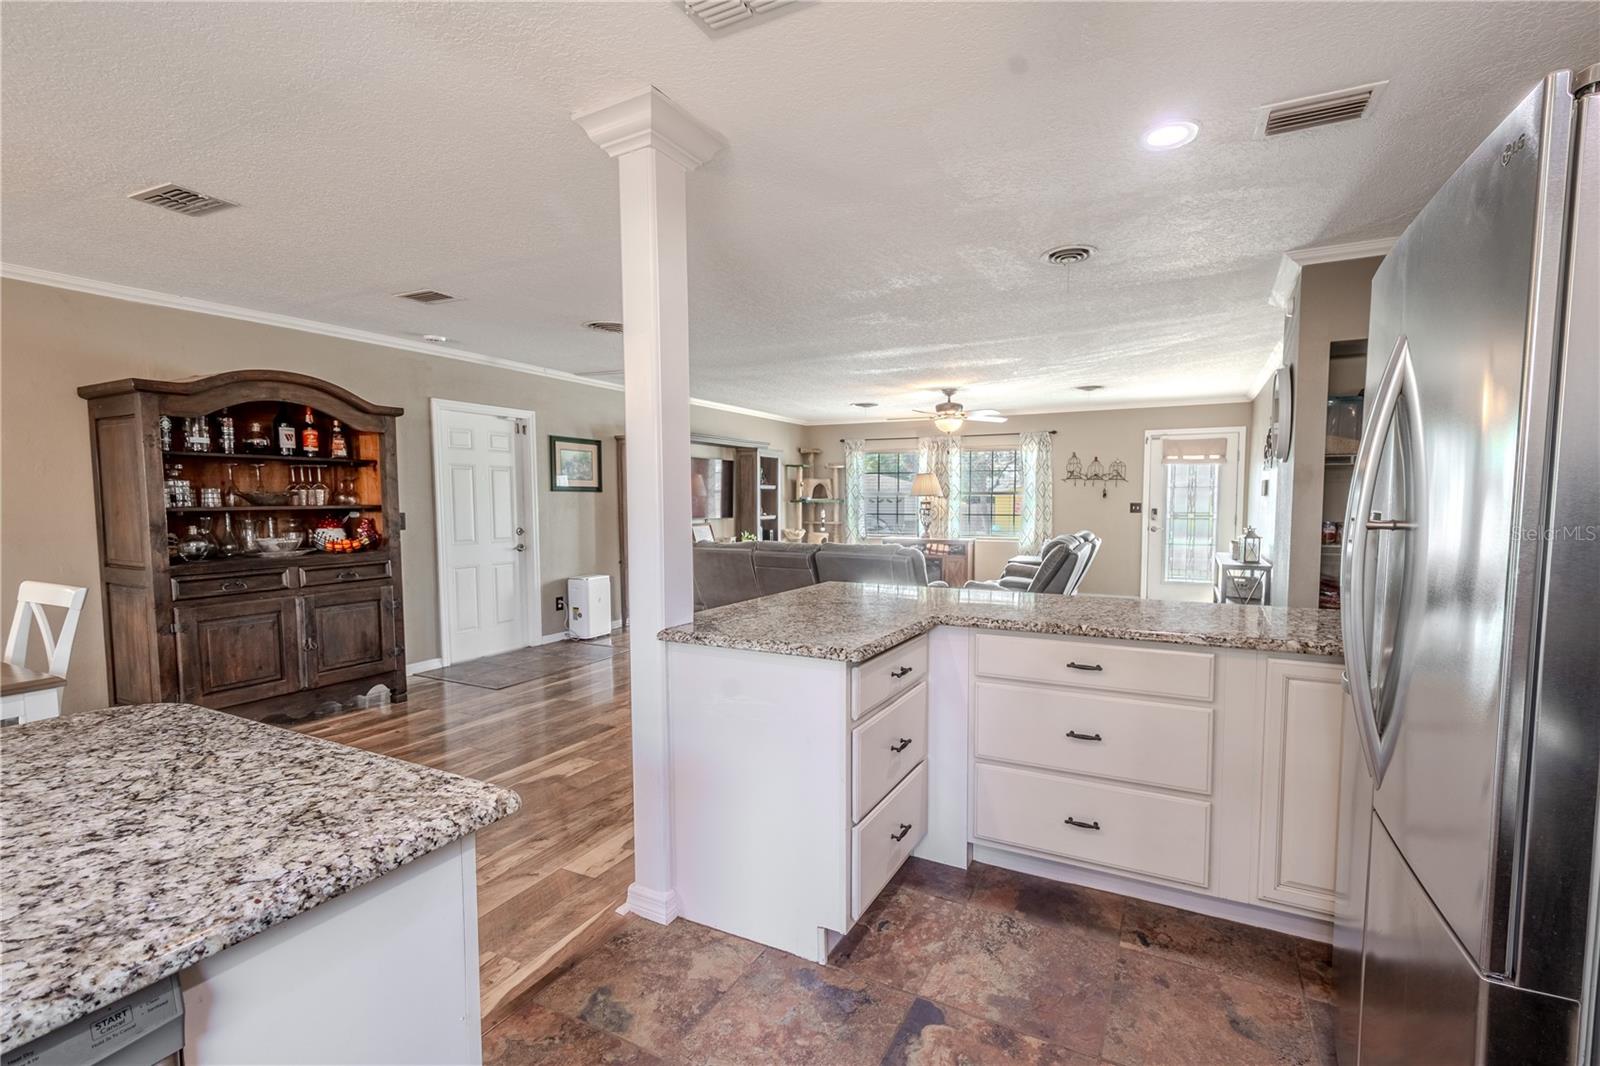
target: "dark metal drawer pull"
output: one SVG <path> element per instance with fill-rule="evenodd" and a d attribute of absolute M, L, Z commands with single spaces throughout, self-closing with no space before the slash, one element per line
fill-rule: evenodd
<path fill-rule="evenodd" d="M 1102 828 L 1098 820 L 1092 822 L 1085 822 L 1079 821 L 1069 816 L 1065 820 L 1065 824 L 1078 828 L 1098 831 Z"/>
<path fill-rule="evenodd" d="M 248 589 L 250 584 L 246 581 L 237 579 L 232 579 L 221 582 L 220 587 L 220 591 L 236 591 Z"/>
<path fill-rule="evenodd" d="M 359 571 L 351 569 L 340 571 L 336 576 L 336 580 L 342 581 L 359 579 L 361 575 Z"/>
<path fill-rule="evenodd" d="M 1103 671 L 1103 666 L 1098 664 L 1081 664 L 1072 660 L 1066 664 L 1068 668 L 1084 671 L 1091 671 L 1096 672 Z"/>
<path fill-rule="evenodd" d="M 912 668 L 907 666 L 891 672 L 890 676 L 894 679 L 899 679 L 904 677 L 913 672 Z"/>
<path fill-rule="evenodd" d="M 900 738 L 898 744 L 890 745 L 890 750 L 895 753 L 903 752 L 907 748 L 914 742 L 911 738 Z"/>
<path fill-rule="evenodd" d="M 1088 734 L 1080 733 L 1076 731 L 1070 730 L 1065 733 L 1068 738 L 1085 741 L 1099 742 L 1104 739 L 1100 733 Z"/>
<path fill-rule="evenodd" d="M 891 839 L 897 842 L 902 841 L 912 829 L 912 825 L 907 823 L 901 823 L 899 833 L 895 834 L 891 834 Z"/>

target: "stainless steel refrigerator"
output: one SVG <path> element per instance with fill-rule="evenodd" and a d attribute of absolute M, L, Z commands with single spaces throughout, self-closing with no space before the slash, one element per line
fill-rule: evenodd
<path fill-rule="evenodd" d="M 1401 236 L 1373 279 L 1364 434 L 1356 462 L 1340 563 L 1348 702 L 1342 784 L 1335 949 L 1340 1066 L 1585 1063 L 1596 1055 L 1597 787 L 1600 780 L 1600 333 L 1600 66 L 1546 77 L 1459 168 Z"/>

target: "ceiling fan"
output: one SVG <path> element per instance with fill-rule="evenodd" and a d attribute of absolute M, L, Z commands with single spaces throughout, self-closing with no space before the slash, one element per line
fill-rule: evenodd
<path fill-rule="evenodd" d="M 1005 423 L 1007 418 L 996 411 L 989 409 L 967 411 L 962 404 L 954 401 L 955 388 L 942 388 L 946 400 L 935 406 L 933 410 L 916 409 L 918 414 L 931 417 L 936 428 L 947 434 L 956 432 L 968 421 L 990 423 Z"/>

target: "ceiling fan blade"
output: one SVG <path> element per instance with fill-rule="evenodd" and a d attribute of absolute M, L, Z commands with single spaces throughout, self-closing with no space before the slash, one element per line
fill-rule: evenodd
<path fill-rule="evenodd" d="M 969 412 L 966 417 L 970 421 L 990 423 L 1003 423 L 1007 421 L 1007 417 L 993 411 L 982 411 L 980 412 Z"/>

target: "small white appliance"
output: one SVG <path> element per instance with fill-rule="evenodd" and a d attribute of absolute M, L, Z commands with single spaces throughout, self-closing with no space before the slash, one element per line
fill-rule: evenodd
<path fill-rule="evenodd" d="M 567 589 L 568 634 L 577 639 L 591 639 L 610 635 L 612 615 L 609 574 L 593 574 L 569 577 Z"/>

